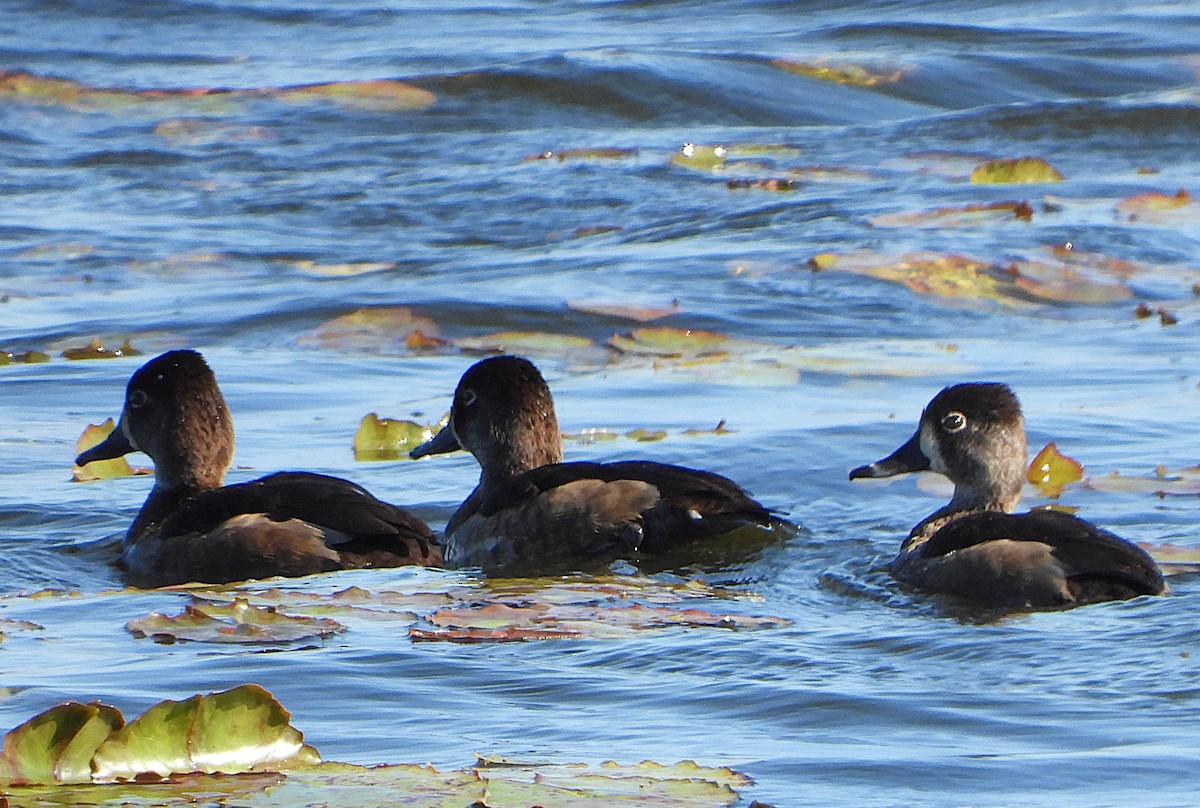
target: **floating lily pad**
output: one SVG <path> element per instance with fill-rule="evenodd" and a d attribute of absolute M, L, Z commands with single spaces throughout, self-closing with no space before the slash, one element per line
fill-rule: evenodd
<path fill-rule="evenodd" d="M 1039 452 L 1031 463 L 1027 472 L 1028 481 L 1039 488 L 1044 496 L 1056 498 L 1061 494 L 1065 486 L 1083 479 L 1083 466 L 1077 461 L 1060 453 L 1055 442 L 1050 442 Z"/>
<path fill-rule="evenodd" d="M 1004 222 L 1016 220 L 1031 222 L 1034 212 L 1028 201 L 1005 201 L 982 204 L 972 204 L 949 207 L 941 207 L 919 212 L 884 214 L 870 217 L 868 221 L 872 226 L 891 227 L 962 227 Z"/>
<path fill-rule="evenodd" d="M 383 307 L 365 307 L 335 318 L 298 337 L 299 344 L 330 350 L 347 351 L 373 351 L 396 350 L 406 346 L 408 336 L 416 330 L 427 336 L 436 336 L 439 328 L 432 319 L 408 307 L 398 306 Z"/>
<path fill-rule="evenodd" d="M 62 350 L 62 357 L 72 360 L 107 359 L 141 355 L 141 351 L 134 349 L 128 340 L 123 341 L 120 347 L 114 349 L 105 347 L 98 339 L 92 339 L 86 346 L 69 348 Z"/>
<path fill-rule="evenodd" d="M 1116 202 L 1116 211 L 1130 222 L 1145 222 L 1153 224 L 1170 224 L 1177 223 L 1181 220 L 1192 222 L 1200 217 L 1200 207 L 1188 191 L 1181 188 L 1174 194 L 1166 194 L 1159 192 L 1141 193 Z"/>
<path fill-rule="evenodd" d="M 1166 574 L 1200 573 L 1200 547 L 1184 547 L 1172 544 L 1138 543 L 1141 547 L 1147 551 L 1164 570 Z"/>
<path fill-rule="evenodd" d="M 311 260 L 299 260 L 291 261 L 287 263 L 304 274 L 316 277 L 349 277 L 377 273 L 393 269 L 397 266 L 395 262 L 371 262 L 367 261 L 324 264 Z"/>
<path fill-rule="evenodd" d="M 563 354 L 594 349 L 598 346 L 593 341 L 585 337 L 559 333 L 524 331 L 510 331 L 457 339 L 455 344 L 462 350 L 482 353 Z"/>
<path fill-rule="evenodd" d="M 625 353 L 651 355 L 665 357 L 688 357 L 709 356 L 727 353 L 730 341 L 729 337 L 720 333 L 696 329 L 668 328 L 640 328 L 623 335 L 615 335 L 609 339 L 608 345 Z"/>
<path fill-rule="evenodd" d="M 1061 182 L 1064 178 L 1060 171 L 1043 159 L 1036 157 L 1022 157 L 1020 158 L 991 160 L 976 167 L 970 175 L 970 183 L 982 184 L 1047 183 L 1054 182 Z"/>
<path fill-rule="evenodd" d="M 1082 269 L 1063 264 L 1052 264 L 1036 261 L 1017 261 L 1009 265 L 1009 274 L 1017 288 L 1034 298 L 1050 302 L 1096 305 L 1106 305 L 1129 299 L 1133 296 L 1133 290 L 1123 282 L 1116 282 L 1091 276 Z"/>
<path fill-rule="evenodd" d="M 355 459 L 361 461 L 395 460 L 407 457 L 409 451 L 432 438 L 439 427 L 435 425 L 424 425 L 411 421 L 386 418 L 381 418 L 375 413 L 370 413 L 363 417 L 354 438 L 353 446 Z"/>
<path fill-rule="evenodd" d="M 904 75 L 903 71 L 893 70 L 882 72 L 873 71 L 859 65 L 848 63 L 831 64 L 820 62 L 804 62 L 782 58 L 771 59 L 772 65 L 784 71 L 809 78 L 841 84 L 863 87 L 870 87 L 898 82 Z"/>
<path fill-rule="evenodd" d="M 710 171 L 723 167 L 729 155 L 727 147 L 721 145 L 709 146 L 685 143 L 680 150 L 672 155 L 671 160 L 673 164 L 692 169 Z"/>
<path fill-rule="evenodd" d="M 609 160 L 628 159 L 638 155 L 639 149 L 633 148 L 603 147 L 605 148 L 572 148 L 561 150 L 549 150 L 535 154 L 526 156 L 523 161 L 549 160 L 553 159 L 559 161 L 586 159 L 591 160 Z"/>
<path fill-rule="evenodd" d="M 165 778 L 172 774 L 194 772 L 235 774 L 297 762 L 312 763 L 319 760 L 315 750 L 303 744 L 303 734 L 290 725 L 290 714 L 264 689 L 256 685 L 243 685 L 233 689 L 178 701 L 163 701 L 117 730 L 100 745 L 92 759 L 92 781 L 97 782 L 128 780 L 149 775 Z"/>
<path fill-rule="evenodd" d="M 789 192 L 795 190 L 799 187 L 799 183 L 793 179 L 783 178 L 743 179 L 732 178 L 727 181 L 727 187 L 733 190 L 762 190 L 774 192 Z"/>
<path fill-rule="evenodd" d="M 62 783 L 84 783 L 92 781 L 90 763 L 98 747 L 115 731 L 121 728 L 124 722 L 118 710 L 96 703 L 84 704 L 68 701 L 34 717 L 5 735 L 0 753 L 0 784 L 16 785 Z"/>
<path fill-rule="evenodd" d="M 659 307 L 586 300 L 569 300 L 567 306 L 572 310 L 641 322 L 648 322 L 671 316 L 681 311 L 679 301 L 674 299 L 669 306 L 659 306 Z"/>
<path fill-rule="evenodd" d="M 228 644 L 263 644 L 286 643 L 304 639 L 321 638 L 344 630 L 345 626 L 332 619 L 285 615 L 272 606 L 253 606 L 246 599 L 236 598 L 231 604 L 221 605 L 208 603 L 189 605 L 179 615 L 171 616 L 155 613 L 126 623 L 126 629 L 138 639 L 149 637 L 159 643 L 172 643 L 178 641 L 193 641 Z"/>
<path fill-rule="evenodd" d="M 134 470 L 124 456 L 108 460 L 94 461 L 82 467 L 73 465 L 72 475 L 74 481 L 89 481 L 134 475 Z M 114 420 L 110 418 L 98 425 L 89 424 L 76 441 L 75 450 L 77 455 L 103 442 L 116 426 Z"/>

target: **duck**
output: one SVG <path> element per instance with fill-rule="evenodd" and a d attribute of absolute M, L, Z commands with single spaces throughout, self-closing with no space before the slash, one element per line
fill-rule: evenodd
<path fill-rule="evenodd" d="M 849 479 L 880 478 L 927 470 L 942 474 L 955 485 L 951 501 L 915 525 L 888 568 L 897 581 L 930 592 L 951 595 L 985 607 L 1055 609 L 1168 592 L 1160 567 L 1144 549 L 1071 513 L 1047 508 L 1016 514 L 1027 463 L 1025 423 L 1019 400 L 1009 385 L 993 382 L 955 384 L 940 391 L 921 413 L 918 430 L 889 457 L 851 470 Z"/>
<path fill-rule="evenodd" d="M 380 500 L 360 486 L 345 479 L 302 471 L 278 472 L 250 482 L 227 485 L 223 482 L 234 453 L 234 433 L 230 414 L 214 374 L 200 352 L 174 349 L 153 359 L 136 371 L 128 383 L 120 422 L 102 442 L 78 455 L 77 466 L 141 451 L 153 459 L 155 480 L 153 489 L 125 535 L 117 564 L 135 585 L 155 587 L 193 582 L 216 584 L 278 576 L 295 577 L 342 569 L 410 565 L 441 566 L 441 551 L 428 524 L 410 512 Z"/>
<path fill-rule="evenodd" d="M 641 559 L 672 550 L 693 540 L 750 528 L 772 531 L 785 523 L 731 480 L 710 472 L 650 461 L 596 462 L 563 462 L 562 440 L 550 389 L 535 364 L 520 356 L 498 355 L 479 360 L 464 373 L 454 393 L 447 425 L 410 454 L 413 459 L 464 450 L 473 455 L 481 468 L 479 483 L 448 521 L 442 538 L 446 564 L 450 568 L 478 567 L 486 574 L 520 576 L 574 572 L 603 567 L 621 559 Z"/>

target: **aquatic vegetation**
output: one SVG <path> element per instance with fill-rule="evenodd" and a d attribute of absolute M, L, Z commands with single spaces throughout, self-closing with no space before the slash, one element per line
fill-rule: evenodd
<path fill-rule="evenodd" d="M 777 58 L 770 61 L 773 66 L 790 73 L 824 81 L 861 87 L 873 87 L 885 84 L 892 84 L 903 78 L 905 74 L 903 70 L 876 71 L 851 63 L 804 62 L 785 58 Z"/>
<path fill-rule="evenodd" d="M 440 430 L 443 424 L 423 425 L 412 421 L 386 418 L 381 418 L 375 413 L 369 413 L 363 417 L 354 437 L 353 448 L 355 459 L 359 461 L 393 460 L 407 458 L 409 451 L 429 439 Z"/>
<path fill-rule="evenodd" d="M 137 638 L 149 638 L 162 645 L 180 641 L 194 641 L 231 644 L 273 644 L 294 642 L 298 640 L 322 638 L 345 630 L 345 626 L 332 619 L 286 615 L 273 606 L 256 606 L 241 598 L 236 598 L 229 604 L 201 603 L 187 605 L 180 614 L 173 616 L 156 613 L 126 623 L 126 629 Z"/>
<path fill-rule="evenodd" d="M 1078 461 L 1060 453 L 1055 442 L 1051 441 L 1035 457 L 1029 467 L 1027 474 L 1028 481 L 1039 488 L 1043 496 L 1057 498 L 1062 492 L 1065 486 L 1083 479 L 1084 468 Z"/>
<path fill-rule="evenodd" d="M 98 338 L 93 338 L 86 346 L 65 348 L 61 355 L 65 358 L 71 360 L 106 359 L 141 355 L 141 351 L 133 348 L 128 339 L 124 340 L 118 349 L 106 348 Z"/>
<path fill-rule="evenodd" d="M 872 216 L 868 220 L 873 226 L 892 227 L 960 227 L 985 225 L 1017 220 L 1028 222 L 1032 220 L 1034 212 L 1028 201 L 1004 201 L 957 206 L 941 207 L 919 212 L 883 214 Z"/>
<path fill-rule="evenodd" d="M 980 165 L 973 170 L 970 176 L 970 183 L 981 184 L 1046 183 L 1063 181 L 1064 177 L 1061 172 L 1045 160 L 1038 157 L 1022 157 L 1018 158 L 992 160 Z"/>

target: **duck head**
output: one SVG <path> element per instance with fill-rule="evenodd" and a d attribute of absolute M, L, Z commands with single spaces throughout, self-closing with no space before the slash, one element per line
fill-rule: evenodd
<path fill-rule="evenodd" d="M 96 460 L 112 459 L 135 451 L 145 452 L 154 462 L 157 486 L 167 488 L 182 486 L 200 489 L 220 487 L 233 456 L 234 436 L 230 415 L 213 373 L 201 355 L 192 350 L 179 350 L 166 353 L 148 362 L 133 375 L 127 386 L 124 406 L 118 425 L 103 442 L 80 454 L 74 462 L 81 466 Z"/>
<path fill-rule="evenodd" d="M 1007 385 L 996 383 L 964 383 L 945 388 L 935 396 L 922 413 L 917 431 L 907 442 L 886 458 L 850 471 L 850 479 L 888 477 L 910 472 L 930 470 L 943 474 L 955 484 L 955 492 L 950 505 L 956 509 L 985 508 L 1010 511 L 1016 506 L 1025 475 L 1027 453 L 1024 420 L 1017 397 Z"/>
<path fill-rule="evenodd" d="M 434 438 L 409 452 L 412 459 L 461 450 L 469 451 L 479 462 L 485 478 L 504 479 L 524 471 L 562 461 L 562 442 L 550 390 L 537 368 L 525 358 L 507 355 L 485 358 L 472 366 L 463 375 L 455 391 L 448 424 Z"/>

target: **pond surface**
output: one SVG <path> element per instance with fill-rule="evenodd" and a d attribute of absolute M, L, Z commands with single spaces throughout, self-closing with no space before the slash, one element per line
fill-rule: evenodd
<path fill-rule="evenodd" d="M 847 470 L 885 455 L 910 435 L 922 406 L 941 386 L 961 380 L 1005 380 L 1022 395 L 1033 451 L 1053 439 L 1097 484 L 1068 487 L 1060 502 L 1136 542 L 1200 546 L 1200 501 L 1193 495 L 1155 496 L 1156 484 L 1113 486 L 1109 474 L 1145 479 L 1198 463 L 1200 207 L 1178 189 L 1200 194 L 1200 12 L 1193 3 L 1030 3 L 502 2 L 483 4 L 163 0 L 11 1 L 0 23 L 0 131 L 0 347 L 49 353 L 49 363 L 0 366 L 0 617 L 42 625 L 6 631 L 0 650 L 0 726 L 6 729 L 59 701 L 101 699 L 133 716 L 155 702 L 255 681 L 274 693 L 326 759 L 466 766 L 474 752 L 561 761 L 693 760 L 737 768 L 756 780 L 741 796 L 782 805 L 1191 805 L 1200 735 L 1200 589 L 1194 576 L 1172 576 L 1173 596 L 981 622 L 897 586 L 880 569 L 913 524 L 945 500 L 934 478 L 851 485 Z M 552 383 L 563 430 L 666 431 L 662 440 L 568 440 L 567 459 L 654 458 L 723 472 L 804 527 L 795 538 L 736 565 L 653 573 L 658 582 L 701 581 L 732 591 L 731 612 L 788 619 L 786 628 L 676 628 L 627 636 L 479 644 L 411 641 L 405 622 L 352 619 L 346 634 L 271 651 L 196 643 L 163 646 L 127 634 L 125 621 L 190 603 L 181 592 L 126 592 L 108 560 L 151 485 L 150 477 L 71 483 L 75 441 L 84 426 L 118 414 L 127 377 L 149 356 L 175 346 L 201 349 L 217 373 L 239 429 L 233 482 L 292 467 L 346 476 L 442 525 L 478 477 L 470 456 L 359 464 L 350 446 L 365 413 L 435 422 L 477 347 L 500 343 L 532 356 Z M 301 591 L 436 589 L 478 582 L 470 573 L 404 570 L 332 574 L 292 584 Z M 643 327 L 714 331 L 733 341 L 679 358 L 614 351 L 607 340 Z M 1046 159 L 1066 178 L 1054 184 L 971 184 L 974 165 L 1023 155 Z M 95 339 L 140 350 L 142 357 L 70 362 L 60 353 Z M 402 307 L 359 333 L 330 322 L 364 308 Z M 681 158 L 683 143 L 727 147 L 718 162 Z M 494 338 L 501 331 L 551 334 L 531 343 Z M 653 323 L 631 320 L 637 307 L 669 310 Z M 376 82 L 291 93 L 280 87 Z M 995 211 L 929 211 L 1016 202 Z M 731 434 L 683 434 L 725 422 Z M 81 594 L 29 598 L 43 588 Z"/>

